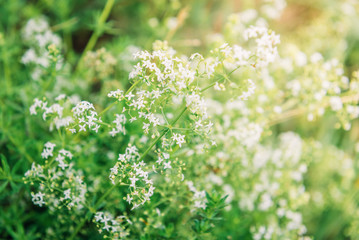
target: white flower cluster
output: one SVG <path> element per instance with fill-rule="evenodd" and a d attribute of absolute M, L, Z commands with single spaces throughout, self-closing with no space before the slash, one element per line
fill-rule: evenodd
<path fill-rule="evenodd" d="M 199 208 L 204 209 L 202 210 L 206 209 L 207 205 L 207 200 L 206 196 L 205 191 L 198 191 L 194 185 L 192 181 L 186 181 L 186 183 L 190 191 L 194 193 L 193 194 L 192 200 L 194 203 L 193 207 L 194 207 L 193 211 Z"/>
<path fill-rule="evenodd" d="M 72 159 L 73 155 L 68 151 L 64 149 L 59 150 L 57 154 L 54 153 L 54 149 L 56 145 L 50 142 L 47 142 L 44 147 L 42 154 L 42 158 L 51 160 L 45 162 L 45 165 L 40 165 L 33 162 L 31 169 L 25 173 L 24 182 L 39 183 L 38 190 L 39 190 L 36 194 L 32 193 L 33 204 L 41 206 L 46 205 L 53 211 L 62 207 L 62 206 L 66 206 L 69 210 L 74 208 L 78 211 L 84 207 L 85 199 L 85 195 L 87 191 L 87 187 L 83 180 L 82 173 L 73 169 L 73 163 L 68 161 Z"/>
<path fill-rule="evenodd" d="M 185 136 L 186 135 L 184 135 L 173 133 L 172 137 L 171 137 L 174 142 L 176 142 L 177 145 L 179 145 L 179 147 L 182 147 L 182 144 L 185 143 L 185 139 L 184 141 Z"/>
<path fill-rule="evenodd" d="M 263 130 L 263 129 L 259 124 L 252 122 L 251 122 L 246 118 L 240 118 L 231 123 L 233 124 L 232 125 L 228 131 L 226 135 L 219 134 L 218 136 L 220 139 L 225 138 L 233 138 L 237 141 L 238 141 L 240 145 L 250 148 L 254 147 L 258 144 L 262 134 Z"/>
<path fill-rule="evenodd" d="M 118 89 L 114 91 L 111 91 L 110 94 L 109 92 L 107 96 L 111 98 L 111 97 L 114 98 L 121 100 L 121 99 L 123 96 L 123 91 L 119 89 Z"/>
<path fill-rule="evenodd" d="M 127 194 L 126 200 L 129 204 L 133 204 L 131 210 L 137 208 L 145 203 L 145 202 L 150 201 L 150 197 L 153 195 L 155 187 L 153 187 L 153 180 L 149 178 L 149 172 L 147 169 L 146 171 L 147 165 L 142 161 L 139 162 L 139 154 L 136 146 L 132 146 L 128 145 L 124 154 L 119 154 L 118 162 L 114 166 L 111 170 L 109 177 L 113 184 L 121 183 L 129 186 L 130 193 Z"/>
<path fill-rule="evenodd" d="M 62 127 L 66 127 L 70 132 L 74 133 L 84 131 L 91 130 L 97 133 L 99 129 L 102 122 L 101 117 L 98 117 L 93 104 L 86 101 L 79 102 L 76 97 L 67 97 L 64 93 L 55 98 L 56 103 L 48 106 L 48 102 L 44 100 L 34 99 L 34 104 L 30 106 L 30 115 L 37 115 L 37 111 L 40 110 L 43 112 L 42 115 L 43 120 L 47 120 L 48 117 L 50 117 L 50 131 L 54 130 L 54 125 L 58 130 Z M 72 109 L 70 113 L 71 106 L 76 104 Z"/>
<path fill-rule="evenodd" d="M 38 177 L 45 178 L 46 176 L 44 174 L 44 169 L 42 165 L 34 163 L 32 163 L 31 169 L 26 172 L 25 175 L 26 178 L 33 178 Z M 52 155 L 52 152 L 51 153 Z"/>
<path fill-rule="evenodd" d="M 125 134 L 125 130 L 124 125 L 127 120 L 125 113 L 128 115 L 129 121 L 131 123 L 138 120 L 143 119 L 143 128 L 145 133 L 148 134 L 149 132 L 149 128 L 152 124 L 153 128 L 161 124 L 161 119 L 154 113 L 156 112 L 150 108 L 155 108 L 155 101 L 161 96 L 161 92 L 157 91 L 153 91 L 139 90 L 134 95 L 132 91 L 125 95 L 124 96 L 122 90 L 116 90 L 118 91 L 113 91 L 108 94 L 109 97 L 114 97 L 120 101 L 124 100 L 128 107 L 123 109 L 122 114 L 116 116 L 116 120 L 113 121 L 116 125 L 110 133 L 113 136 L 121 132 Z"/>
<path fill-rule="evenodd" d="M 206 121 L 208 127 L 209 121 L 207 120 L 208 116 L 206 103 L 199 90 L 200 89 L 195 89 L 194 91 L 189 94 L 187 94 L 185 98 L 186 102 L 186 105 L 194 115 L 198 115 L 197 114 L 201 117 L 197 117 L 196 121 Z"/>
<path fill-rule="evenodd" d="M 295 83 L 289 82 L 288 85 L 289 88 L 296 88 L 295 92 L 295 96 L 299 96 L 309 91 L 313 97 L 313 102 L 317 102 L 323 99 L 327 95 L 338 95 L 344 90 L 349 89 L 349 79 L 343 75 L 344 71 L 342 67 L 337 59 L 332 59 L 328 61 L 324 61 L 322 55 L 319 53 L 314 53 L 310 58 L 312 64 L 304 66 L 304 71 L 308 71 L 310 78 L 304 76 L 296 79 Z"/>
<path fill-rule="evenodd" d="M 244 32 L 244 36 L 245 40 L 254 39 L 257 45 L 255 55 L 257 59 L 255 64 L 259 67 L 263 67 L 274 61 L 276 56 L 278 55 L 277 46 L 280 42 L 280 36 L 275 34 L 273 31 L 269 31 L 266 27 L 260 27 L 252 26 Z"/>
<path fill-rule="evenodd" d="M 248 96 L 249 103 L 242 104 L 237 101 L 233 105 L 238 105 L 241 113 L 248 119 L 256 119 L 255 124 L 262 126 L 275 124 L 288 117 L 297 116 L 297 111 L 294 111 L 296 107 L 298 111 L 298 116 L 302 114 L 307 114 L 308 121 L 312 121 L 324 114 L 326 110 L 331 110 L 335 112 L 339 122 L 334 126 L 343 127 L 346 131 L 351 128 L 350 120 L 357 118 L 359 115 L 359 107 L 355 105 L 359 98 L 357 94 L 359 80 L 355 71 L 351 79 L 343 75 L 343 69 L 338 60 L 334 59 L 325 61 L 322 55 L 318 52 L 313 54 L 309 57 L 311 63 L 307 63 L 307 55 L 290 45 L 288 48 L 290 53 L 295 55 L 279 59 L 278 64 L 273 68 L 267 68 L 261 69 L 261 80 L 255 85 L 249 82 L 247 83 L 248 91 L 243 93 L 239 98 L 243 100 Z M 294 80 L 289 81 L 278 79 L 274 82 L 276 74 L 283 74 L 283 70 L 291 78 L 293 71 L 297 74 Z M 216 104 L 215 112 L 219 112 L 223 110 L 223 106 Z M 256 87 L 256 95 L 253 97 L 249 97 Z M 245 88 L 245 84 L 241 84 L 240 88 Z M 305 71 L 305 75 L 301 74 Z M 281 86 L 285 86 L 284 90 Z"/>
<path fill-rule="evenodd" d="M 198 82 L 195 82 L 195 78 L 207 78 L 213 76 L 214 68 L 218 65 L 218 61 L 212 62 L 204 59 L 201 55 L 197 54 L 192 55 L 189 59 L 175 57 L 173 51 L 158 50 L 151 53 L 146 51 L 136 53 L 135 57 L 140 60 L 134 67 L 132 71 L 129 75 L 129 79 L 134 79 L 135 83 L 139 85 L 137 88 L 127 93 L 120 90 L 113 91 L 108 94 L 109 97 L 113 97 L 126 104 L 123 113 L 127 113 L 130 123 L 142 119 L 143 129 L 145 134 L 153 133 L 158 134 L 159 131 L 157 126 L 168 123 L 166 117 L 163 112 L 163 102 L 169 102 L 172 98 L 172 102 L 176 105 L 180 105 L 184 101 L 197 122 L 195 130 L 198 132 L 203 131 L 208 132 L 212 125 L 208 120 L 205 103 L 201 90 L 198 86 Z M 179 138 L 176 142 L 180 145 L 184 143 L 179 134 Z M 118 132 L 116 129 L 113 133 Z"/>
<path fill-rule="evenodd" d="M 96 212 L 94 219 L 101 234 L 104 230 L 105 236 L 115 240 L 121 239 L 125 239 L 129 234 L 129 231 L 125 228 L 129 225 L 132 225 L 132 222 L 125 216 L 117 216 L 115 219 L 110 213 L 106 212 L 98 211 L 100 212 Z"/>
<path fill-rule="evenodd" d="M 248 96 L 249 97 L 254 94 L 254 92 L 256 88 L 255 84 L 254 83 L 251 79 L 246 80 L 248 81 L 249 87 L 248 85 L 248 90 L 243 92 L 242 95 L 239 96 L 239 99 L 244 100 L 248 100 Z"/>
<path fill-rule="evenodd" d="M 231 69 L 235 69 L 241 66 L 247 66 L 251 64 L 250 61 L 251 56 L 253 55 L 251 51 L 246 50 L 243 48 L 237 45 L 230 46 L 228 43 L 223 43 L 219 48 L 214 50 L 219 52 L 224 64 L 227 68 Z"/>
<path fill-rule="evenodd" d="M 119 133 L 123 133 L 124 136 L 126 134 L 126 130 L 125 125 L 127 121 L 125 114 L 115 114 L 116 118 L 113 122 L 115 125 L 115 127 L 108 133 L 113 137 Z"/>
<path fill-rule="evenodd" d="M 157 103 L 163 100 L 163 96 L 168 97 L 168 93 L 172 97 L 185 97 L 188 106 L 192 112 L 206 117 L 205 107 L 203 105 L 203 100 L 199 93 L 198 89 L 193 87 L 192 84 L 195 80 L 196 72 L 191 66 L 191 62 L 185 59 L 174 57 L 167 51 L 158 50 L 151 53 L 145 51 L 137 53 L 135 56 L 141 60 L 130 74 L 130 78 L 137 78 L 152 87 L 151 91 L 139 91 L 137 99 L 132 100 L 129 105 L 139 110 L 151 107 L 158 107 Z M 158 125 L 158 120 L 147 117 L 154 126 Z M 149 111 L 146 116 L 153 116 Z M 132 93 L 125 97 L 132 97 Z"/>
<path fill-rule="evenodd" d="M 53 43 L 57 45 L 60 45 L 60 39 L 57 35 L 53 34 L 46 19 L 44 17 L 40 17 L 35 19 L 30 19 L 26 24 L 23 30 L 23 37 L 25 41 L 34 41 L 42 48 L 43 48 L 47 45 Z"/>
<path fill-rule="evenodd" d="M 272 225 L 266 226 L 252 227 L 250 230 L 253 235 L 253 239 L 256 240 L 269 240 L 274 238 L 277 236 L 283 236 L 288 238 L 286 239 L 291 239 L 295 236 L 296 239 L 305 240 L 311 240 L 311 238 L 303 235 L 306 231 L 304 227 L 301 234 L 294 234 L 296 235 L 287 234 L 286 231 L 281 231 L 279 226 L 273 223 Z M 298 215 L 294 213 L 292 217 L 296 220 L 295 221 L 301 222 L 302 218 L 300 214 Z"/>
<path fill-rule="evenodd" d="M 312 54 L 310 58 L 311 64 L 305 65 L 301 71 L 306 72 L 306 76 L 300 76 L 293 80 L 287 83 L 286 88 L 291 92 L 292 96 L 300 99 L 302 105 L 304 104 L 308 110 L 307 117 L 307 121 L 313 121 L 318 117 L 323 115 L 328 107 L 335 112 L 339 120 L 339 124 L 346 130 L 349 130 L 351 126 L 349 120 L 359 117 L 359 108 L 353 104 L 357 101 L 357 97 L 352 99 L 344 97 L 347 95 L 355 95 L 357 91 L 358 78 L 354 75 L 350 82 L 348 77 L 344 75 L 344 70 L 337 59 L 332 59 L 325 62 L 322 55 L 319 52 Z"/>
<path fill-rule="evenodd" d="M 98 118 L 97 115 L 98 115 L 92 103 L 86 101 L 82 101 L 72 108 L 73 115 L 75 119 L 75 124 L 68 129 L 73 133 L 84 131 L 85 133 L 87 129 L 91 130 L 97 133 L 100 127 L 100 123 L 102 123 L 101 117 Z"/>
<path fill-rule="evenodd" d="M 48 158 L 53 156 L 53 151 L 56 145 L 57 144 L 50 143 L 52 142 L 49 142 L 45 143 L 43 151 L 41 154 L 41 157 L 45 159 L 49 159 Z"/>
<path fill-rule="evenodd" d="M 342 109 L 343 108 L 343 104 L 341 98 L 337 96 L 332 96 L 334 97 L 330 97 L 329 102 L 332 110 L 334 111 L 338 111 Z"/>
<path fill-rule="evenodd" d="M 133 65 L 135 62 L 134 54 L 141 51 L 140 47 L 132 45 L 128 45 L 120 55 L 119 58 L 121 65 L 125 71 L 129 72 L 132 71 L 133 67 Z"/>
<path fill-rule="evenodd" d="M 47 205 L 46 204 L 44 200 L 44 198 L 45 194 L 40 191 L 41 192 L 36 193 L 36 194 L 32 192 L 31 194 L 32 198 L 32 202 L 36 205 L 40 206 L 41 208 L 43 205 Z"/>
<path fill-rule="evenodd" d="M 84 64 L 87 69 L 93 74 L 94 74 L 101 79 L 108 77 L 108 76 L 114 72 L 114 68 L 117 63 L 117 60 L 113 57 L 111 53 L 109 52 L 104 48 L 100 48 L 94 52 L 90 51 L 87 52 L 84 58 Z"/>
<path fill-rule="evenodd" d="M 33 79 L 37 79 L 41 76 L 43 72 L 41 68 L 46 68 L 50 66 L 50 56 L 47 47 L 51 44 L 55 44 L 56 46 L 60 46 L 61 40 L 58 36 L 53 33 L 52 32 L 47 21 L 46 21 L 44 17 L 40 17 L 35 19 L 30 19 L 26 24 L 23 30 L 23 37 L 24 41 L 28 43 L 31 48 L 26 51 L 23 56 L 21 60 L 22 64 L 34 64 L 42 67 L 37 67 L 33 70 L 32 75 Z M 58 69 L 62 66 L 61 61 L 58 61 L 56 66 Z"/>
<path fill-rule="evenodd" d="M 356 176 L 354 165 L 356 161 L 352 156 L 342 150 L 332 146 L 326 146 L 316 140 L 307 145 L 306 152 L 310 153 L 311 161 L 309 172 L 316 173 L 320 172 L 320 178 L 316 175 L 311 178 L 306 178 L 307 184 L 311 184 L 311 188 L 310 190 L 311 194 L 310 203 L 315 207 L 316 211 L 321 212 L 326 210 L 329 203 L 335 207 L 339 207 L 343 205 L 343 201 L 345 201 L 352 191 L 352 185 L 349 183 L 355 182 Z M 356 200 L 352 199 L 353 202 L 348 201 L 348 205 L 356 204 Z M 330 184 L 333 180 L 334 177 L 338 182 L 337 184 Z M 313 209 L 308 210 L 306 211 L 313 211 Z M 352 217 L 352 212 L 349 213 Z M 321 186 L 327 186 L 324 188 Z"/>
<path fill-rule="evenodd" d="M 218 152 L 215 156 L 205 160 L 217 173 L 211 172 L 204 181 L 209 187 L 215 184 L 223 187 L 223 191 L 230 195 L 232 199 L 237 199 L 239 209 L 250 214 L 256 213 L 263 217 L 263 221 L 254 222 L 251 229 L 253 239 L 272 239 L 276 236 L 284 236 L 290 239 L 294 236 L 303 236 L 306 232 L 306 228 L 303 224 L 300 208 L 308 202 L 309 194 L 304 190 L 303 177 L 307 170 L 307 163 L 302 160 L 302 142 L 299 136 L 291 132 L 280 135 L 278 147 L 268 146 L 260 144 L 261 135 L 263 128 L 247 118 L 248 110 L 245 106 L 246 102 L 238 101 L 228 103 L 224 106 L 215 101 L 211 103 L 210 113 L 214 112 L 214 117 L 222 120 L 223 124 L 216 124 L 214 134 L 222 152 Z M 225 189 L 224 178 L 232 175 L 235 167 L 239 162 L 242 166 L 234 176 L 240 184 L 231 183 L 230 189 Z M 238 114 L 243 116 L 238 118 Z"/>
<path fill-rule="evenodd" d="M 48 106 L 48 102 L 44 100 L 40 100 L 37 98 L 34 99 L 34 104 L 30 106 L 30 114 L 33 115 L 37 115 L 37 111 L 40 110 L 43 112 L 42 117 L 44 121 L 50 116 L 51 120 L 50 125 L 50 131 L 54 130 L 54 126 L 58 129 L 62 127 L 66 127 L 73 123 L 73 118 L 69 116 L 64 116 L 64 106 L 62 106 L 60 102 L 62 101 L 65 96 L 61 95 L 55 99 L 58 102 Z"/>
<path fill-rule="evenodd" d="M 161 169 L 165 170 L 168 169 L 172 169 L 172 161 L 168 160 L 170 159 L 170 154 L 163 152 L 162 153 L 158 153 L 158 156 L 156 161 L 156 165 L 153 165 L 152 168 L 155 173 L 156 171 L 156 169 Z M 161 166 L 162 164 L 162 168 Z"/>
<path fill-rule="evenodd" d="M 218 57 L 220 60 L 218 61 L 223 63 L 226 67 L 232 70 L 242 67 L 247 66 L 247 67 L 262 68 L 266 67 L 270 63 L 274 62 L 274 61 L 278 55 L 277 45 L 280 43 L 280 36 L 276 34 L 272 31 L 265 27 L 251 26 L 243 32 L 245 43 L 248 44 L 252 38 L 255 43 L 255 47 L 249 47 L 248 49 L 244 49 L 244 47 L 237 45 L 230 46 L 227 42 L 223 44 L 212 52 L 219 53 Z"/>
<path fill-rule="evenodd" d="M 252 232 L 255 239 L 272 239 L 273 235 L 288 236 L 293 233 L 300 236 L 306 233 L 306 228 L 302 222 L 302 216 L 297 207 L 306 204 L 309 199 L 309 194 L 305 192 L 305 188 L 303 184 L 303 175 L 307 170 L 307 165 L 301 161 L 301 155 L 302 143 L 300 137 L 291 132 L 280 134 L 280 138 L 279 148 L 272 149 L 265 146 L 258 146 L 254 152 L 253 162 L 244 162 L 244 167 L 240 174 L 244 186 L 238 191 L 239 197 L 239 207 L 245 211 L 257 211 L 269 213 L 274 211 L 275 215 L 273 219 L 258 228 L 253 227 Z"/>
<path fill-rule="evenodd" d="M 125 93 L 121 90 L 112 91 L 107 95 L 117 99 L 125 105 L 121 115 L 116 115 L 116 120 L 113 121 L 116 125 L 110 133 L 112 137 L 121 132 L 125 134 L 125 129 L 124 125 L 128 118 L 130 123 L 141 120 L 143 126 L 142 128 L 145 134 L 159 135 L 159 127 L 167 123 L 166 127 L 170 127 L 163 109 L 170 100 L 177 106 L 184 103 L 192 114 L 191 119 L 192 122 L 187 125 L 196 133 L 208 138 L 213 125 L 208 116 L 206 102 L 203 96 L 203 92 L 208 86 L 201 87 L 203 80 L 211 78 L 219 65 L 224 65 L 232 64 L 236 67 L 244 65 L 249 66 L 264 66 L 273 61 L 277 53 L 276 45 L 279 43 L 279 36 L 265 28 L 255 27 L 250 27 L 245 34 L 246 40 L 254 38 L 257 46 L 253 52 L 246 50 L 239 46 L 230 47 L 228 44 L 224 44 L 220 47 L 211 52 L 211 57 L 205 58 L 197 53 L 188 58 L 184 57 L 176 57 L 174 50 L 167 47 L 163 50 L 159 49 L 152 52 L 144 51 L 138 52 L 133 56 L 140 61 L 134 67 L 129 76 L 134 82 L 132 87 Z M 254 93 L 255 85 L 250 78 L 244 85 L 235 88 L 242 89 L 239 95 L 240 99 L 245 100 Z M 175 133 L 172 136 L 172 140 L 181 147 L 183 143 L 185 143 L 183 135 Z M 226 90 L 225 84 L 215 81 L 209 87 L 213 86 L 218 90 Z M 231 87 L 238 86 L 231 81 L 224 75 L 223 82 L 229 81 Z M 249 59 L 254 58 L 254 62 Z M 247 91 L 242 90 L 247 87 Z M 162 45 L 157 43 L 158 46 Z"/>

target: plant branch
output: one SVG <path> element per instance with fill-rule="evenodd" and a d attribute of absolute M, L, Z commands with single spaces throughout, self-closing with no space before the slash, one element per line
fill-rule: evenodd
<path fill-rule="evenodd" d="M 106 4 L 101 14 L 98 22 L 96 27 L 87 44 L 81 56 L 77 66 L 76 68 L 78 69 L 81 65 L 84 57 L 85 57 L 86 52 L 91 51 L 95 45 L 100 35 L 99 28 L 99 27 L 103 25 L 107 19 L 110 13 L 115 2 L 115 0 L 107 0 Z"/>

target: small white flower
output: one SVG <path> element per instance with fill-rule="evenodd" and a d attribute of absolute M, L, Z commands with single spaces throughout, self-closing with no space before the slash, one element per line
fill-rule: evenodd
<path fill-rule="evenodd" d="M 156 163 L 161 164 L 163 161 L 164 160 L 160 157 L 158 157 L 158 161 L 157 159 Z"/>
<path fill-rule="evenodd" d="M 34 204 L 39 206 L 42 207 L 42 205 L 45 205 L 45 203 L 43 199 L 43 198 L 45 195 L 44 193 L 40 192 L 39 192 L 35 194 L 33 193 L 31 193 L 32 199 L 32 200 Z"/>
<path fill-rule="evenodd" d="M 338 111 L 342 109 L 343 108 L 343 104 L 341 98 L 337 96 L 333 97 L 331 97 L 329 101 L 330 103 L 330 105 L 333 111 Z"/>
<path fill-rule="evenodd" d="M 127 194 L 127 198 L 126 200 L 130 205 L 133 199 L 130 195 L 131 194 Z"/>
<path fill-rule="evenodd" d="M 69 199 L 71 199 L 71 189 L 68 189 L 64 191 L 64 196 L 65 194 L 64 200 Z"/>
<path fill-rule="evenodd" d="M 173 141 L 176 141 L 176 144 L 180 146 L 181 147 L 183 143 L 185 143 L 184 137 L 186 136 L 184 135 L 174 133 L 172 137 Z"/>
<path fill-rule="evenodd" d="M 171 169 L 172 168 L 171 163 L 171 161 L 167 162 L 164 162 L 164 169 Z"/>

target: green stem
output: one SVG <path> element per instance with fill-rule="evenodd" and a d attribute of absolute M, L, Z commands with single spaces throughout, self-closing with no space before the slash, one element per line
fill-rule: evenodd
<path fill-rule="evenodd" d="M 6 46 L 2 46 L 1 48 L 2 52 L 2 56 L 4 71 L 4 75 L 6 90 L 5 90 L 7 94 L 9 94 L 11 89 L 11 81 L 10 76 L 11 76 L 9 64 L 7 55 L 7 50 Z"/>
<path fill-rule="evenodd" d="M 119 102 L 117 101 L 115 102 L 114 102 L 107 107 L 100 113 L 99 112 L 99 116 L 101 116 L 115 105 Z M 136 85 L 141 81 L 139 80 L 137 81 L 126 91 L 125 95 L 126 95 L 131 92 Z"/>
<path fill-rule="evenodd" d="M 74 238 L 86 222 L 87 218 L 86 217 L 79 223 L 81 224 L 78 224 L 72 235 L 67 239 L 71 240 L 74 239 Z"/>
<path fill-rule="evenodd" d="M 58 130 L 57 128 L 59 136 L 62 144 L 62 148 L 66 147 L 65 146 L 65 140 L 63 134 L 62 136 L 62 132 L 60 128 Z"/>
<path fill-rule="evenodd" d="M 157 143 L 170 129 L 170 127 L 166 128 L 168 129 L 163 130 L 162 134 L 156 138 L 156 140 L 148 147 L 139 160 L 140 161 L 142 161 L 148 153 Z M 182 110 L 180 114 L 171 122 L 171 126 L 175 126 L 174 125 L 181 117 L 186 111 L 188 108 L 186 105 Z"/>
<path fill-rule="evenodd" d="M 112 185 L 111 188 L 108 189 L 97 202 L 94 206 L 94 209 L 97 210 L 97 209 L 104 199 L 117 187 L 119 183 Z"/>
<path fill-rule="evenodd" d="M 74 239 L 74 238 L 78 233 L 84 225 L 88 219 L 92 218 L 91 217 L 106 197 L 120 184 L 118 183 L 113 185 L 112 186 L 112 187 L 107 190 L 102 196 L 95 204 L 93 208 L 90 208 L 86 215 L 82 220 L 77 226 L 73 233 L 72 234 L 69 239 L 70 240 Z"/>
<path fill-rule="evenodd" d="M 131 92 L 136 85 L 141 81 L 139 80 L 138 80 L 126 91 L 125 95 L 126 95 Z"/>
<path fill-rule="evenodd" d="M 100 113 L 98 115 L 99 117 L 103 115 L 105 113 L 115 105 L 119 102 L 117 101 L 115 102 L 114 102 L 107 107 Z"/>
<path fill-rule="evenodd" d="M 234 72 L 240 68 L 242 66 L 238 66 L 238 67 L 232 70 L 228 75 L 229 76 Z"/>
<path fill-rule="evenodd" d="M 214 82 L 206 87 L 200 90 L 202 91 L 199 92 L 203 92 L 212 87 L 218 82 L 222 80 L 226 80 L 230 81 L 229 78 L 230 75 L 241 67 L 241 66 L 236 67 L 238 68 L 233 69 L 230 73 L 222 75 L 222 78 L 217 81 Z"/>
<path fill-rule="evenodd" d="M 214 86 L 217 82 L 215 82 L 206 87 L 202 89 L 201 88 L 201 92 L 203 92 L 210 88 Z"/>
<path fill-rule="evenodd" d="M 186 111 L 188 108 L 186 105 L 182 110 L 180 114 L 173 120 L 168 128 L 164 130 L 163 131 L 161 135 L 157 137 L 157 138 L 146 150 L 139 160 L 140 161 L 142 161 L 144 158 L 153 147 L 174 125 L 181 117 Z M 203 92 L 215 85 L 215 83 L 213 83 L 208 86 L 202 89 L 201 88 L 201 92 Z M 231 74 L 233 72 L 232 70 Z"/>
<path fill-rule="evenodd" d="M 96 43 L 100 35 L 99 31 L 97 30 L 100 28 L 98 27 L 103 25 L 107 19 L 111 11 L 114 4 L 115 0 L 107 0 L 106 4 L 101 14 L 95 30 L 91 36 L 82 54 L 78 63 L 78 69 L 79 65 L 81 65 L 83 59 L 86 53 L 87 52 L 92 50 Z"/>
<path fill-rule="evenodd" d="M 102 12 L 98 22 L 97 21 L 97 26 L 100 26 L 104 24 L 108 17 L 114 4 L 115 0 L 107 0 L 106 4 Z M 97 29 L 96 29 L 94 33 L 92 35 L 89 41 L 86 46 L 82 56 L 88 51 L 91 51 L 95 45 L 97 41 L 97 40 L 100 35 Z"/>
<path fill-rule="evenodd" d="M 180 130 L 187 131 L 191 131 L 194 129 L 188 128 L 180 128 L 174 127 L 169 124 L 167 125 L 157 125 L 160 127 L 165 128 L 169 128 L 173 130 Z"/>
<path fill-rule="evenodd" d="M 51 68 L 50 77 L 48 80 L 42 83 L 42 90 L 41 95 L 44 96 L 47 90 L 52 86 L 53 86 L 56 80 L 56 74 L 57 76 L 56 67 L 56 62 L 52 62 L 50 68 Z"/>
<path fill-rule="evenodd" d="M 69 29 L 68 28 L 73 26 L 78 23 L 78 18 L 76 17 L 74 17 L 66 21 L 60 23 L 51 27 L 51 30 L 54 32 L 65 29 Z"/>

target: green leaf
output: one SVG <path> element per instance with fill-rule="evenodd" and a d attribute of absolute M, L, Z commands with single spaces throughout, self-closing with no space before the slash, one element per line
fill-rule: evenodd
<path fill-rule="evenodd" d="M 211 196 L 209 195 L 207 191 L 205 192 L 206 196 L 206 199 L 207 197 L 208 202 L 212 202 L 213 200 Z"/>
<path fill-rule="evenodd" d="M 16 182 L 10 181 L 10 186 L 12 187 L 13 191 L 14 192 L 18 192 L 21 187 L 20 185 L 15 183 Z"/>
<path fill-rule="evenodd" d="M 2 153 L 1 156 L 2 168 L 7 176 L 10 176 L 10 168 L 7 162 L 6 158 Z"/>
<path fill-rule="evenodd" d="M 11 170 L 11 174 L 14 175 L 18 169 L 22 164 L 24 158 L 20 159 L 22 160 L 17 161 Z"/>
<path fill-rule="evenodd" d="M 2 193 L 2 192 L 6 187 L 9 182 L 6 180 L 5 182 L 0 185 L 0 193 Z"/>

